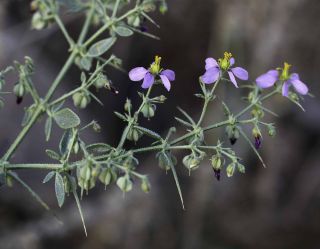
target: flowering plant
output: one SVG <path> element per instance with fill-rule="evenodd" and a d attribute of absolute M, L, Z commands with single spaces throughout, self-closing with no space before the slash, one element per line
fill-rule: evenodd
<path fill-rule="evenodd" d="M 209 156 L 215 177 L 220 180 L 225 169 L 227 177 L 233 176 L 236 171 L 245 173 L 245 167 L 233 148 L 222 137 L 213 144 L 206 144 L 206 136 L 208 132 L 220 128 L 224 128 L 231 145 L 235 144 L 240 137 L 245 140 L 265 167 L 265 163 L 259 153 L 264 129 L 271 136 L 275 135 L 275 124 L 263 122 L 265 112 L 274 116 L 276 114 L 264 106 L 264 101 L 280 93 L 301 108 L 302 95 L 308 94 L 308 88 L 300 79 L 298 74 L 289 74 L 290 65 L 285 63 L 283 68 L 278 68 L 260 76 L 251 84 L 237 83 L 236 78 L 246 82 L 249 78 L 248 72 L 240 67 L 234 67 L 235 59 L 227 51 L 221 59 L 206 58 L 205 63 L 205 73 L 199 77 L 200 92 L 194 95 L 203 101 L 203 106 L 199 119 L 196 120 L 179 107 L 182 117 L 175 117 L 176 121 L 186 129 L 183 136 L 173 137 L 177 127 L 170 128 L 165 136 L 140 125 L 141 116 L 149 119 L 155 116 L 157 105 L 164 103 L 166 99 L 164 95 L 152 96 L 152 89 L 162 84 L 169 93 L 172 85 L 178 84 L 174 70 L 162 69 L 160 56 L 156 56 L 148 69 L 141 67 L 133 68 L 129 73 L 129 78 L 133 81 L 142 81 L 143 93 L 138 93 L 141 98 L 141 105 L 135 111 L 129 98 L 125 101 L 123 113 L 115 112 L 116 116 L 122 120 L 126 125 L 117 145 L 102 143 L 88 144 L 83 138 L 83 132 L 90 127 L 99 132 L 100 126 L 94 121 L 82 127 L 80 117 L 69 107 L 65 106 L 65 100 L 71 98 L 76 108 L 86 108 L 92 100 L 101 102 L 93 92 L 92 88 L 109 90 L 117 93 L 117 91 L 104 71 L 108 65 L 121 70 L 121 60 L 113 54 L 104 57 L 120 37 L 127 37 L 137 33 L 156 38 L 147 32 L 143 26 L 143 19 L 157 25 L 148 14 L 158 8 L 162 14 L 168 10 L 165 0 L 137 0 L 133 6 L 126 0 L 93 0 L 84 2 L 80 1 L 52 0 L 35 0 L 30 4 L 33 11 L 32 25 L 34 29 L 40 30 L 55 24 L 59 27 L 70 47 L 68 59 L 49 88 L 45 96 L 41 97 L 32 79 L 34 71 L 34 61 L 27 56 L 23 63 L 18 62 L 0 72 L 0 94 L 5 94 L 9 92 L 1 92 L 5 85 L 5 76 L 13 71 L 17 73 L 19 80 L 12 88 L 18 104 L 23 104 L 23 99 L 29 94 L 34 103 L 26 108 L 21 131 L 0 160 L 0 184 L 10 186 L 16 181 L 26 188 L 44 208 L 49 209 L 46 203 L 16 173 L 21 169 L 39 169 L 48 171 L 42 183 L 55 180 L 55 192 L 59 207 L 63 205 L 66 197 L 70 194 L 74 196 L 86 232 L 79 196 L 95 187 L 98 181 L 107 186 L 114 182 L 124 192 L 129 192 L 133 187 L 133 178 L 139 179 L 143 192 L 149 192 L 151 187 L 147 176 L 138 172 L 139 162 L 137 158 L 138 153 L 154 152 L 160 168 L 172 173 L 184 209 L 182 193 L 175 167 L 179 166 L 174 152 L 181 149 L 187 153 L 181 162 L 190 173 L 198 168 L 201 162 Z M 12 156 L 26 137 L 29 131 L 40 117 L 45 117 L 44 128 L 46 140 L 50 140 L 52 127 L 55 122 L 64 132 L 56 151 L 47 149 L 46 153 L 55 163 L 11 163 Z M 245 107 L 238 113 L 233 113 L 226 103 L 221 102 L 226 119 L 204 127 L 203 122 L 208 111 L 209 103 L 218 100 L 215 95 L 218 85 L 231 82 L 237 88 L 246 88 Z M 68 11 L 83 13 L 86 17 L 81 33 L 76 42 L 70 35 L 61 19 L 64 9 Z M 72 65 L 78 67 L 81 84 L 72 90 L 54 99 L 53 95 Z M 136 142 L 143 136 L 149 136 L 154 140 L 151 145 L 143 148 L 125 146 L 127 140 Z M 89 28 L 94 24 L 100 26 L 92 35 L 88 36 Z M 244 130 L 245 126 L 252 127 L 252 138 Z M 0 107 L 4 107 L 4 101 L 0 96 Z M 101 38 L 108 30 L 109 38 Z M 248 112 L 252 113 L 250 118 L 244 117 Z"/>

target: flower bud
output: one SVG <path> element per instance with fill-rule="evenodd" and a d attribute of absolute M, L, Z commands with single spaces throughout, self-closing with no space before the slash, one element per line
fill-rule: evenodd
<path fill-rule="evenodd" d="M 255 126 L 252 131 L 252 135 L 254 136 L 255 140 L 255 145 L 256 149 L 259 149 L 261 146 L 262 140 L 261 133 L 258 127 L 256 126 Z"/>
<path fill-rule="evenodd" d="M 20 104 L 22 102 L 24 94 L 25 94 L 25 88 L 23 84 L 19 84 L 19 83 L 15 85 L 13 91 L 17 98 L 16 101 L 17 104 Z"/>
<path fill-rule="evenodd" d="M 155 11 L 156 9 L 156 7 L 154 3 L 150 2 L 144 2 L 143 6 L 141 7 L 143 7 L 143 11 L 147 13 L 150 12 Z"/>
<path fill-rule="evenodd" d="M 92 129 L 93 127 L 94 132 L 98 133 L 101 132 L 101 127 L 97 121 L 94 121 L 93 124 Z"/>
<path fill-rule="evenodd" d="M 165 0 L 164 0 L 162 1 L 161 2 L 159 8 L 159 10 L 161 14 L 165 14 L 168 10 L 168 7 Z"/>
<path fill-rule="evenodd" d="M 228 125 L 226 128 L 226 133 L 228 137 L 231 144 L 232 145 L 234 145 L 238 139 L 240 135 L 239 132 L 238 128 L 236 126 L 232 125 Z"/>
<path fill-rule="evenodd" d="M 73 146 L 73 150 L 74 154 L 78 154 L 80 147 L 79 143 L 80 142 L 76 141 Z"/>
<path fill-rule="evenodd" d="M 227 166 L 226 171 L 228 177 L 232 177 L 235 171 L 235 166 L 236 166 L 234 162 L 233 162 Z"/>
<path fill-rule="evenodd" d="M 274 137 L 276 135 L 276 131 L 275 127 L 271 124 L 267 126 L 268 131 L 268 135 L 272 137 Z"/>
<path fill-rule="evenodd" d="M 148 178 L 143 178 L 141 184 L 141 190 L 146 193 L 149 193 L 151 188 L 150 182 L 149 182 Z"/>
<path fill-rule="evenodd" d="M 214 171 L 215 176 L 218 181 L 220 180 L 221 174 L 222 159 L 221 158 L 219 155 L 214 155 L 211 160 L 212 167 Z"/>
<path fill-rule="evenodd" d="M 132 104 L 130 99 L 127 98 L 124 106 L 124 110 L 129 113 L 130 111 L 131 113 L 132 108 Z"/>
<path fill-rule="evenodd" d="M 64 189 L 65 193 L 68 194 L 71 192 L 72 192 L 72 186 L 67 176 L 65 176 L 63 177 Z"/>

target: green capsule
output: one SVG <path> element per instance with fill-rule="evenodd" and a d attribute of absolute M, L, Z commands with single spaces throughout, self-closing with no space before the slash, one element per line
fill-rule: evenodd
<path fill-rule="evenodd" d="M 211 160 L 212 168 L 215 170 L 220 170 L 222 165 L 222 161 L 220 156 L 216 155 L 214 156 L 213 156 Z"/>
<path fill-rule="evenodd" d="M 118 178 L 117 182 L 117 186 L 124 192 L 128 192 L 132 190 L 133 184 L 131 180 L 130 180 L 128 176 L 123 176 L 119 178 Z"/>
<path fill-rule="evenodd" d="M 158 164 L 160 168 L 165 170 L 167 171 L 171 169 L 171 168 L 166 157 L 163 153 L 159 153 L 158 156 Z"/>
<path fill-rule="evenodd" d="M 13 91 L 16 96 L 19 97 L 23 97 L 25 92 L 25 88 L 23 84 L 16 84 L 14 87 Z"/>
<path fill-rule="evenodd" d="M 183 163 L 185 167 L 189 170 L 194 170 L 198 168 L 200 164 L 200 160 L 196 157 L 192 155 L 188 155 L 183 158 Z"/>
<path fill-rule="evenodd" d="M 89 165 L 85 165 L 87 166 L 83 166 L 80 170 L 80 178 L 85 179 L 83 180 L 88 181 L 91 177 L 91 169 Z"/>
<path fill-rule="evenodd" d="M 81 98 L 80 106 L 78 106 L 82 109 L 86 108 L 87 106 L 90 102 L 90 97 L 85 95 L 84 95 L 82 99 Z"/>
<path fill-rule="evenodd" d="M 74 94 L 73 94 L 72 98 L 73 100 L 74 106 L 79 107 L 80 107 L 83 97 L 83 94 L 79 92 L 78 92 Z"/>

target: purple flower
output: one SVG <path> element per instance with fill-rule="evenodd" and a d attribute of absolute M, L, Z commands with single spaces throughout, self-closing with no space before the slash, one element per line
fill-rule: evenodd
<path fill-rule="evenodd" d="M 271 87 L 278 81 L 279 81 L 283 82 L 282 89 L 282 95 L 286 97 L 288 97 L 290 86 L 291 88 L 292 85 L 296 92 L 302 95 L 306 95 L 308 92 L 308 88 L 305 83 L 303 83 L 300 79 L 298 74 L 297 73 L 289 74 L 289 70 L 291 66 L 287 63 L 284 63 L 284 67 L 277 70 L 271 70 L 264 74 L 258 77 L 256 80 L 257 85 L 261 88 L 267 88 Z"/>
<path fill-rule="evenodd" d="M 129 73 L 129 78 L 133 81 L 141 81 L 143 78 L 142 88 L 148 88 L 152 86 L 154 82 L 156 77 L 159 76 L 163 84 L 168 91 L 170 91 L 171 85 L 170 81 L 174 81 L 175 79 L 175 72 L 172 70 L 168 70 L 170 69 L 163 70 L 160 66 L 161 57 L 156 56 L 154 61 L 151 65 L 149 69 L 147 69 L 143 67 L 139 67 L 132 69 Z"/>
<path fill-rule="evenodd" d="M 205 74 L 201 76 L 201 79 L 203 83 L 207 84 L 211 84 L 217 81 L 221 75 L 223 71 L 227 71 L 230 79 L 233 84 L 238 88 L 238 85 L 235 77 L 236 77 L 242 80 L 248 80 L 248 72 L 244 69 L 240 67 L 236 67 L 232 68 L 230 67 L 234 65 L 235 59 L 233 58 L 231 53 L 224 52 L 224 57 L 223 59 L 219 59 L 218 62 L 213 58 L 207 58 L 205 62 L 206 62 L 205 68 L 206 70 Z"/>

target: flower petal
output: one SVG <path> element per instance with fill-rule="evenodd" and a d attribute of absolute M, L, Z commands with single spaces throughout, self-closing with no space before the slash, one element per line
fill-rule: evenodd
<path fill-rule="evenodd" d="M 228 72 L 231 82 L 235 85 L 235 87 L 239 88 L 238 87 L 237 82 L 234 76 L 233 72 L 229 71 Z"/>
<path fill-rule="evenodd" d="M 272 75 L 274 77 L 278 78 L 279 74 L 278 70 L 270 70 L 266 73 Z"/>
<path fill-rule="evenodd" d="M 217 62 L 214 58 L 208 58 L 205 60 L 206 66 L 205 64 L 205 69 L 207 70 L 214 67 L 219 67 L 218 63 Z"/>
<path fill-rule="evenodd" d="M 144 78 L 143 85 L 142 83 L 142 88 L 149 88 L 154 82 L 154 75 L 148 72 L 148 74 L 147 72 Z"/>
<path fill-rule="evenodd" d="M 282 95 L 286 97 L 288 97 L 289 89 L 290 85 L 291 85 L 289 81 L 285 81 L 282 87 Z"/>
<path fill-rule="evenodd" d="M 148 70 L 143 67 L 139 67 L 132 69 L 129 73 L 129 78 L 133 81 L 138 81 L 142 80 L 145 76 L 147 74 Z"/>
<path fill-rule="evenodd" d="M 203 83 L 207 84 L 211 84 L 217 81 L 220 75 L 220 69 L 216 67 L 211 67 L 213 68 L 208 69 L 202 77 L 201 75 L 201 79 Z"/>
<path fill-rule="evenodd" d="M 261 88 L 268 88 L 272 86 L 273 86 L 278 79 L 278 72 L 276 70 L 271 70 L 267 72 L 267 73 L 260 76 L 256 79 L 256 81 L 257 85 Z M 277 74 L 275 73 L 277 72 Z"/>
<path fill-rule="evenodd" d="M 300 80 L 299 74 L 295 73 L 293 73 L 292 75 L 291 73 L 290 79 L 293 80 Z"/>
<path fill-rule="evenodd" d="M 160 74 L 160 75 L 164 75 L 169 79 L 167 80 L 174 81 L 175 79 L 175 72 L 173 70 L 167 69 L 165 70 L 163 70 Z"/>
<path fill-rule="evenodd" d="M 167 90 L 168 91 L 170 91 L 171 85 L 171 84 L 167 76 L 165 75 L 161 75 L 160 73 L 160 77 L 161 79 L 163 84 Z"/>
<path fill-rule="evenodd" d="M 298 92 L 299 94 L 306 95 L 308 92 L 308 88 L 305 83 L 304 83 L 301 81 L 297 79 L 295 80 L 291 80 L 291 82 L 293 86 L 297 93 Z"/>
<path fill-rule="evenodd" d="M 235 59 L 232 57 L 230 60 L 230 66 L 233 66 L 235 63 Z"/>
<path fill-rule="evenodd" d="M 248 80 L 249 76 L 247 71 L 244 69 L 240 67 L 234 67 L 236 68 L 232 68 L 231 70 L 234 75 L 238 78 L 242 80 Z"/>

